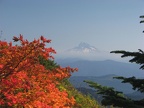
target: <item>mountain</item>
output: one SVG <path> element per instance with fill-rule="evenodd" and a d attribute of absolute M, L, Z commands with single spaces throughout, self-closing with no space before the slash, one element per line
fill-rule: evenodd
<path fill-rule="evenodd" d="M 128 97 L 132 99 L 137 100 L 144 99 L 144 93 L 140 93 L 142 92 L 135 91 L 135 92 L 127 94 L 125 95 Z"/>
<path fill-rule="evenodd" d="M 96 47 L 89 44 L 85 42 L 81 42 L 80 44 L 76 45 L 77 46 L 63 51 L 58 51 L 57 53 L 59 54 L 55 56 L 56 59 L 60 59 L 61 58 L 65 59 L 70 58 L 75 58 L 89 60 L 107 60 L 105 59 L 120 60 L 121 62 L 121 58 L 120 56 L 115 54 L 111 54 L 110 51 L 107 51 L 97 48 Z"/>
<path fill-rule="evenodd" d="M 86 83 L 82 81 L 87 80 L 91 81 L 96 82 L 104 86 L 112 87 L 119 91 L 123 91 L 125 94 L 129 94 L 134 92 L 134 90 L 132 90 L 132 86 L 129 84 L 125 83 L 121 83 L 121 80 L 115 79 L 112 78 L 117 76 L 118 75 L 110 74 L 109 75 L 99 76 L 73 76 L 69 78 L 69 82 L 70 81 L 72 85 L 74 85 L 75 88 L 84 88 L 91 89 L 95 90 L 93 88 L 89 87 L 87 83 Z"/>
<path fill-rule="evenodd" d="M 57 63 L 64 67 L 69 66 L 75 68 L 75 67 L 79 69 L 78 72 L 75 72 L 71 75 L 74 76 L 101 76 L 110 74 L 114 74 L 120 76 L 130 77 L 133 76 L 140 77 L 144 75 L 144 71 L 139 69 L 140 66 L 136 64 L 131 63 L 127 63 L 121 62 L 110 60 L 98 61 L 82 60 L 80 59 L 71 61 L 70 62 L 67 58 L 66 61 L 61 59 L 62 60 L 58 60 Z"/>
<path fill-rule="evenodd" d="M 115 88 L 115 90 L 123 92 L 127 97 L 131 98 L 136 100 L 143 99 L 144 95 L 144 94 L 140 93 L 141 92 L 135 91 L 133 90 L 131 85 L 127 83 L 121 83 L 121 80 L 115 79 L 112 78 L 117 76 L 118 75 L 109 74 L 111 75 L 98 76 L 100 77 L 93 76 L 89 77 L 91 76 L 73 76 L 69 78 L 69 80 L 74 87 L 81 92 L 85 94 L 89 94 L 93 97 L 97 99 L 99 102 L 102 98 L 100 97 L 102 96 L 95 93 L 97 92 L 96 89 L 94 89 L 90 87 L 89 87 L 87 83 L 86 83 L 82 81 L 87 80 L 99 83 L 100 84 L 103 86 L 106 86 Z"/>
<path fill-rule="evenodd" d="M 79 45 L 71 49 L 66 50 L 71 53 L 94 53 L 99 51 L 96 47 L 92 46 L 87 43 L 83 42 L 82 41 Z"/>

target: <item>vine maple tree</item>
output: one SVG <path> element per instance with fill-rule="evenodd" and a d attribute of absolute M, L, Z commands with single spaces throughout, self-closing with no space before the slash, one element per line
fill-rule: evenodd
<path fill-rule="evenodd" d="M 51 48 L 46 48 L 46 43 L 50 43 L 51 41 L 52 40 L 48 40 L 42 36 L 38 39 L 34 39 L 34 41 L 30 42 L 28 40 L 24 40 L 22 34 L 18 37 L 14 36 L 13 39 L 15 42 L 19 41 L 21 45 L 12 45 L 12 42 L 8 43 L 4 41 L 0 41 L 0 106 L 4 107 L 7 106 L 13 107 L 38 108 L 70 108 L 75 104 L 75 100 L 74 98 L 69 96 L 65 90 L 61 91 L 56 87 L 59 83 L 59 81 L 64 79 L 70 77 L 71 73 L 72 72 L 77 71 L 77 68 L 72 68 L 68 67 L 62 68 L 63 67 L 58 67 L 52 70 L 49 70 L 39 63 L 39 56 L 40 56 L 47 60 L 50 59 L 55 59 L 51 55 L 51 53 L 56 53 L 54 49 L 50 47 Z"/>

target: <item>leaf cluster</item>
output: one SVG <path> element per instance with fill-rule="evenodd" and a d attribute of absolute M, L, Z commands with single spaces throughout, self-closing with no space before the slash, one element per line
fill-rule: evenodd
<path fill-rule="evenodd" d="M 55 53 L 56 53 L 54 49 L 50 47 L 51 48 L 46 48 L 46 43 L 50 43 L 51 41 L 52 40 L 48 40 L 42 36 L 38 39 L 31 42 L 27 41 L 29 40 L 24 40 L 22 34 L 18 37 L 14 36 L 13 41 L 14 39 L 14 42 L 20 41 L 20 45 L 14 45 L 13 47 L 12 43 L 8 43 L 3 41 L 0 41 L 0 91 L 0 107 L 9 108 L 7 107 L 16 108 L 24 108 L 22 107 L 29 108 L 70 108 L 74 106 L 75 102 L 75 100 L 73 96 L 68 96 L 67 90 L 63 90 L 61 92 L 57 86 L 63 78 L 68 78 L 71 76 L 71 72 L 77 71 L 77 68 L 73 68 L 67 67 L 63 68 L 59 66 L 58 66 L 50 59 L 54 59 L 52 55 L 50 54 Z"/>
<path fill-rule="evenodd" d="M 68 79 L 63 79 L 58 87 L 61 89 L 59 90 L 66 90 L 68 92 L 69 96 L 73 96 L 76 102 L 74 106 L 72 107 L 75 108 L 105 108 L 99 104 L 96 100 L 89 95 L 87 95 L 83 94 L 73 87 L 73 86 L 69 81 Z"/>
<path fill-rule="evenodd" d="M 51 70 L 52 70 L 59 67 L 60 66 L 56 63 L 55 63 L 53 59 L 45 59 L 41 56 L 39 56 L 39 60 L 40 64 L 42 64 L 46 69 Z"/>

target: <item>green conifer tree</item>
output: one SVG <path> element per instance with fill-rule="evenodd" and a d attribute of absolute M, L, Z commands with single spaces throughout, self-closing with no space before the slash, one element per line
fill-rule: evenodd
<path fill-rule="evenodd" d="M 110 87 L 102 86 L 97 83 L 90 81 L 83 81 L 89 84 L 89 86 L 95 88 L 97 90 L 97 94 L 101 94 L 103 97 L 103 101 L 102 99 L 101 103 L 106 106 L 111 105 L 120 107 L 125 108 L 144 108 L 144 98 L 140 100 L 134 100 L 127 97 L 122 93 L 124 92 L 120 92 L 113 89 L 115 88 Z M 134 52 L 124 51 L 123 50 L 119 51 L 111 51 L 111 53 L 122 54 L 121 58 L 126 57 L 131 57 L 133 58 L 129 60 L 129 62 L 138 64 L 140 65 L 140 69 L 144 70 L 144 53 L 140 48 L 138 52 Z M 144 79 L 137 79 L 137 78 L 133 76 L 128 78 L 120 76 L 121 77 L 115 77 L 113 78 L 122 80 L 122 83 L 128 83 L 132 85 L 133 89 L 142 93 L 144 93 Z M 140 23 L 144 23 L 144 20 L 141 20 Z M 143 16 L 140 16 L 140 18 L 144 18 L 144 14 Z"/>
<path fill-rule="evenodd" d="M 60 67 L 59 66 L 57 63 L 56 64 L 54 60 L 49 59 L 47 60 L 40 56 L 39 57 L 39 61 L 41 65 L 42 63 L 43 67 L 44 65 L 46 69 L 52 70 L 56 68 L 56 67 Z"/>

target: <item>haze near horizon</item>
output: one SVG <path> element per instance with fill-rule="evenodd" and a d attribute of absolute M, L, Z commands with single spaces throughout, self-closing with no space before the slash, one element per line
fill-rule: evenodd
<path fill-rule="evenodd" d="M 52 43 L 47 46 L 52 46 L 57 51 L 57 55 L 63 55 L 65 50 L 71 49 L 78 46 L 82 41 L 89 44 L 104 52 L 108 52 L 116 50 L 138 51 L 138 49 L 143 49 L 144 43 L 144 37 L 142 33 L 144 26 L 139 23 L 141 19 L 140 20 L 139 16 L 144 14 L 144 10 L 143 6 L 144 2 L 143 0 L 128 0 L 124 1 L 112 0 L 107 1 L 103 0 L 90 0 L 92 1 L 84 0 L 44 0 L 40 1 L 36 0 L 15 0 L 11 1 L 7 0 L 0 0 L 0 22 L 1 38 L 2 40 L 11 41 L 13 36 L 19 36 L 19 33 L 23 35 L 25 39 L 32 40 L 41 36 L 42 35 L 47 38 L 52 40 Z M 107 59 L 112 58 L 106 55 L 101 57 L 107 56 Z M 96 56 L 100 58 L 97 53 L 93 56 Z M 91 56 L 91 55 L 84 57 L 87 58 Z M 109 56 L 114 57 L 114 54 Z"/>

